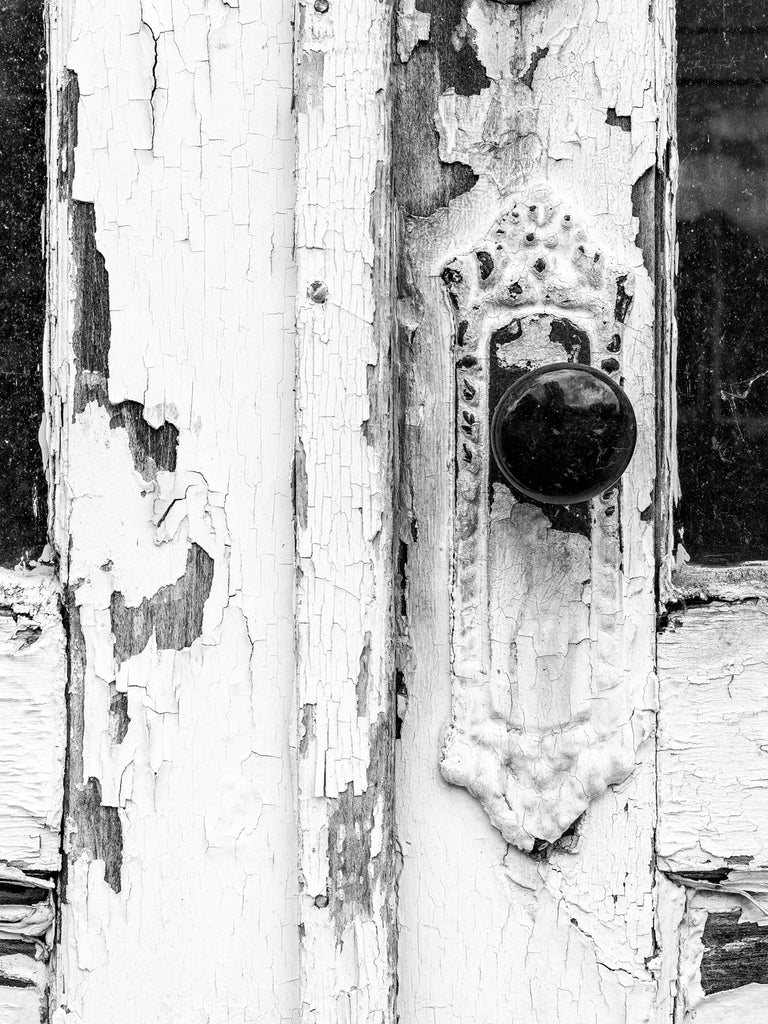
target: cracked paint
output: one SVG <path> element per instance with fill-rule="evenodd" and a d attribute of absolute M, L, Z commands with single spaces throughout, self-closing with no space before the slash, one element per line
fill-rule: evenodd
<path fill-rule="evenodd" d="M 66 738 L 64 691 L 66 683 L 66 641 L 59 608 L 60 592 L 50 567 L 41 566 L 26 573 L 0 570 L 0 718 L 4 724 L 0 737 L 0 859 L 28 871 L 56 872 L 60 866 L 60 829 L 63 793 L 63 772 Z"/>
<path fill-rule="evenodd" d="M 726 868 L 725 885 L 751 887 L 749 882 L 768 867 L 768 797 L 766 793 L 765 751 L 768 747 L 768 720 L 763 701 L 766 658 L 764 639 L 768 613 L 766 601 L 754 599 L 747 604 L 716 602 L 695 606 L 674 615 L 674 621 L 659 637 L 660 710 L 659 715 L 659 815 L 658 852 L 662 869 L 678 874 L 700 873 L 705 879 Z"/>
<path fill-rule="evenodd" d="M 397 662 L 407 667 L 408 710 L 400 726 L 397 773 L 398 835 L 404 858 L 399 883 L 399 1010 L 402 1020 L 449 1024 L 470 1021 L 652 1022 L 661 1011 L 653 868 L 654 783 L 653 722 L 654 708 L 654 525 L 640 515 L 651 503 L 655 465 L 654 291 L 635 241 L 639 229 L 632 205 L 632 183 L 657 163 L 656 51 L 666 27 L 619 6 L 563 0 L 521 6 L 469 0 L 456 21 L 439 32 L 458 31 L 476 56 L 488 84 L 471 94 L 425 88 L 400 109 L 426 106 L 440 138 L 434 163 L 395 172 L 396 190 L 409 214 L 420 175 L 436 182 L 446 166 L 467 166 L 476 178 L 470 187 L 404 222 L 399 299 L 402 538 L 409 518 L 419 521 L 418 539 L 408 539 L 408 614 Z M 633 300 L 623 325 L 615 326 L 616 280 L 604 313 L 576 317 L 590 339 L 590 358 L 617 360 L 640 425 L 639 447 L 618 493 L 595 503 L 584 524 L 548 518 L 547 511 L 495 491 L 492 551 L 467 558 L 480 577 L 493 566 L 492 633 L 479 630 L 476 665 L 456 646 L 455 537 L 467 524 L 455 521 L 457 408 L 464 399 L 452 348 L 462 329 L 441 275 L 447 264 L 477 254 L 477 274 L 494 283 L 492 229 L 514 199 L 540 183 L 565 199 L 614 261 L 634 275 Z M 550 766 L 551 804 L 530 797 L 530 810 L 507 837 L 533 848 L 534 855 L 509 847 L 471 795 L 445 785 L 438 772 L 438 753 L 447 722 L 460 727 L 483 698 L 483 679 L 472 689 L 484 660 L 499 667 L 517 662 L 517 688 L 501 674 L 488 692 L 489 705 L 468 748 L 480 764 L 469 786 L 492 778 L 503 747 L 493 732 L 517 713 L 533 733 L 521 760 L 536 765 L 537 726 L 580 719 L 581 700 L 613 707 L 611 727 L 599 715 L 592 721 L 601 738 L 583 744 L 586 754 L 602 748 L 619 783 L 594 799 L 567 842 L 531 841 L 543 818 L 566 808 L 569 792 L 585 795 L 561 757 Z M 499 359 L 511 367 L 566 351 L 546 315 L 562 320 L 566 290 L 523 312 L 531 317 L 530 331 L 498 334 Z M 486 303 L 490 329 L 502 331 L 505 299 Z M 608 108 L 632 119 L 630 133 L 605 124 Z M 556 838 L 579 811 L 575 805 L 541 840 Z M 452 670 L 466 677 L 466 687 L 449 692 Z M 606 738 L 614 726 L 625 737 L 616 747 Z M 510 301 L 523 301 L 519 281 Z M 491 456 L 479 445 L 481 468 Z M 501 543 L 501 521 L 511 523 Z"/>
<path fill-rule="evenodd" d="M 0 570 L 0 718 L 3 725 L 0 741 L 0 1018 L 12 1024 L 31 1024 L 47 1018 L 50 959 L 55 930 L 54 877 L 61 867 L 60 837 L 63 797 L 63 777 L 66 742 L 66 641 L 60 607 L 60 590 L 50 566 L 40 565 L 33 570 Z"/>
<path fill-rule="evenodd" d="M 291 4 L 277 0 L 79 3 L 62 0 L 50 14 L 49 41 L 54 153 L 59 165 L 48 196 L 49 290 L 54 311 L 47 365 L 52 529 L 72 617 L 68 802 L 64 836 L 66 867 L 52 1019 L 58 1024 L 293 1021 L 298 1008 L 297 859 L 289 728 L 293 715 L 293 549 L 292 502 L 295 271 L 293 266 L 294 150 Z"/>
<path fill-rule="evenodd" d="M 349 1021 L 386 1024 L 394 1021 L 394 870 L 392 761 L 394 739 L 393 672 L 391 645 L 392 544 L 390 387 L 391 225 L 389 105 L 390 35 L 394 4 L 375 0 L 336 0 L 325 13 L 300 0 L 297 23 L 297 195 L 298 343 L 295 484 L 297 597 L 297 680 L 300 722 L 298 777 L 299 819 L 302 1022 Z"/>

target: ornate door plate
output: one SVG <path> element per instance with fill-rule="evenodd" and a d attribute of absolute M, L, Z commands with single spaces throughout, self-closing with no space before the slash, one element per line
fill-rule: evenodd
<path fill-rule="evenodd" d="M 445 738 L 441 767 L 446 780 L 470 790 L 507 841 L 524 850 L 558 840 L 593 800 L 632 771 L 637 746 L 647 733 L 648 715 L 636 713 L 624 663 L 623 605 L 627 583 L 621 566 L 621 483 L 591 502 L 569 506 L 545 506 L 512 492 L 495 467 L 489 444 L 489 423 L 500 396 L 520 374 L 546 363 L 573 361 L 598 366 L 620 381 L 622 339 L 633 290 L 631 273 L 604 253 L 576 210 L 542 185 L 510 204 L 480 243 L 445 266 L 442 276 L 454 314 L 456 479 L 454 547 L 452 720 Z"/>

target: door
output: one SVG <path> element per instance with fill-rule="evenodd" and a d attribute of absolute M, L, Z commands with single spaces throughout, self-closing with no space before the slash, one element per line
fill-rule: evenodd
<path fill-rule="evenodd" d="M 42 377 L 49 512 L 46 557 L 29 559 L 45 538 L 34 514 L 2 554 L 0 695 L 20 720 L 0 765 L 0 1021 L 66 1024 L 395 1024 L 721 1024 L 766 1016 L 767 718 L 763 711 L 768 540 L 763 471 L 768 376 L 761 362 L 763 277 L 768 276 L 763 148 L 766 18 L 756 0 L 610 0 L 174 0 L 163 2 L 62 1 L 46 5 L 48 61 L 47 328 L 42 348 L 7 349 L 8 371 Z M 622 410 L 627 465 L 593 494 L 515 486 L 496 425 L 525 374 L 554 364 L 609 391 Z M 543 468 L 554 487 L 595 449 L 590 424 L 553 447 Z M 25 411 L 24 453 L 43 407 Z M 18 474 L 31 493 L 39 463 Z"/>
<path fill-rule="evenodd" d="M 763 8 L 743 3 L 621 5 L 559 2 L 418 5 L 402 14 L 394 121 L 396 198 L 404 221 L 399 295 L 400 685 L 403 707 L 397 762 L 397 829 L 404 861 L 399 886 L 398 1013 L 407 1021 L 712 1021 L 761 1018 L 768 1012 L 763 853 L 765 811 L 764 652 L 764 421 L 760 283 L 764 272 L 763 96 L 765 73 Z M 504 475 L 497 423 L 509 390 L 531 369 L 558 363 L 591 364 L 621 384 L 637 418 L 637 448 L 622 479 L 587 503 L 555 504 L 515 488 Z M 587 440 L 562 436 L 572 463 Z"/>

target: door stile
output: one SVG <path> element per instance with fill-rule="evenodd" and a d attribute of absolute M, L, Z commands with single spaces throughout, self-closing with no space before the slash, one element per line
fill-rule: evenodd
<path fill-rule="evenodd" d="M 532 1022 L 613 1020 L 629 1024 L 654 1018 L 657 992 L 653 851 L 655 816 L 655 588 L 654 527 L 656 335 L 653 269 L 643 252 L 656 253 L 658 134 L 662 116 L 666 3 L 641 11 L 629 3 L 537 2 L 522 6 L 475 0 L 466 5 L 418 4 L 428 19 L 403 3 L 399 23 L 395 154 L 396 197 L 404 222 L 400 264 L 400 521 L 402 718 L 397 761 L 398 834 L 404 856 L 399 888 L 399 1012 L 401 1021 L 457 1024 L 466 1020 Z M 446 267 L 469 266 L 474 252 L 493 253 L 486 245 L 515 201 L 537 205 L 536 188 L 558 196 L 601 244 L 603 254 L 631 267 L 635 286 L 621 345 L 622 377 L 638 416 L 640 443 L 616 503 L 593 502 L 587 573 L 577 577 L 582 540 L 549 522 L 526 549 L 522 527 L 511 532 L 509 571 L 529 567 L 515 600 L 533 608 L 534 669 L 518 670 L 518 684 L 535 713 L 545 714 L 546 694 L 605 688 L 628 698 L 639 745 L 629 776 L 593 800 L 567 834 L 523 852 L 499 835 L 475 796 L 448 785 L 439 772 L 446 727 L 466 716 L 471 681 L 450 679 L 460 657 L 467 676 L 477 647 L 457 646 L 457 610 L 468 593 L 483 618 L 482 582 L 455 590 L 454 538 L 474 521 L 459 518 L 456 466 L 462 427 L 456 407 L 455 346 L 461 344 L 444 275 Z M 566 599 L 575 578 L 580 577 L 591 623 L 579 634 L 578 609 Z M 569 632 L 578 639 L 558 662 L 556 638 Z M 488 567 L 482 556 L 465 562 L 480 581 Z M 536 518 L 534 506 L 512 504 L 513 514 Z M 534 631 L 549 615 L 556 624 L 550 633 Z M 604 526 L 615 513 L 622 526 L 614 535 Z M 488 458 L 481 439 L 472 455 Z"/>
<path fill-rule="evenodd" d="M 294 678 L 292 478 L 294 341 L 292 32 L 290 0 L 232 6 L 215 2 L 171 4 L 50 1 L 49 18 L 48 376 L 51 542 L 56 552 L 68 616 L 68 742 L 64 855 L 51 1016 L 55 1023 L 290 1020 L 298 1015 L 297 848 L 290 760 Z"/>
<path fill-rule="evenodd" d="M 295 499 L 297 591 L 298 786 L 302 1021 L 322 1023 L 334 1021 L 394 1022 L 395 970 L 395 878 L 393 752 L 394 742 L 392 500 L 391 239 L 392 235 L 390 97 L 392 6 L 391 0 L 300 0 L 296 8 L 297 194 L 296 205 L 296 253 L 298 281 Z"/>

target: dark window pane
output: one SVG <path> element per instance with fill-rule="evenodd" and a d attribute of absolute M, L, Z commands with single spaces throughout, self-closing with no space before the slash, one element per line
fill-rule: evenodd
<path fill-rule="evenodd" d="M 678 200 L 679 270 L 677 296 L 679 339 L 678 374 L 678 447 L 682 496 L 683 544 L 695 561 L 727 564 L 748 559 L 768 559 L 768 5 L 762 0 L 678 0 L 678 120 L 680 183 Z"/>
<path fill-rule="evenodd" d="M 0 565 L 10 566 L 27 557 L 38 555 L 45 541 L 46 495 L 38 433 L 43 413 L 41 366 L 45 310 L 44 262 L 41 250 L 41 213 L 45 199 L 45 107 L 42 4 L 31 0 L 0 0 L 0 239 Z"/>

